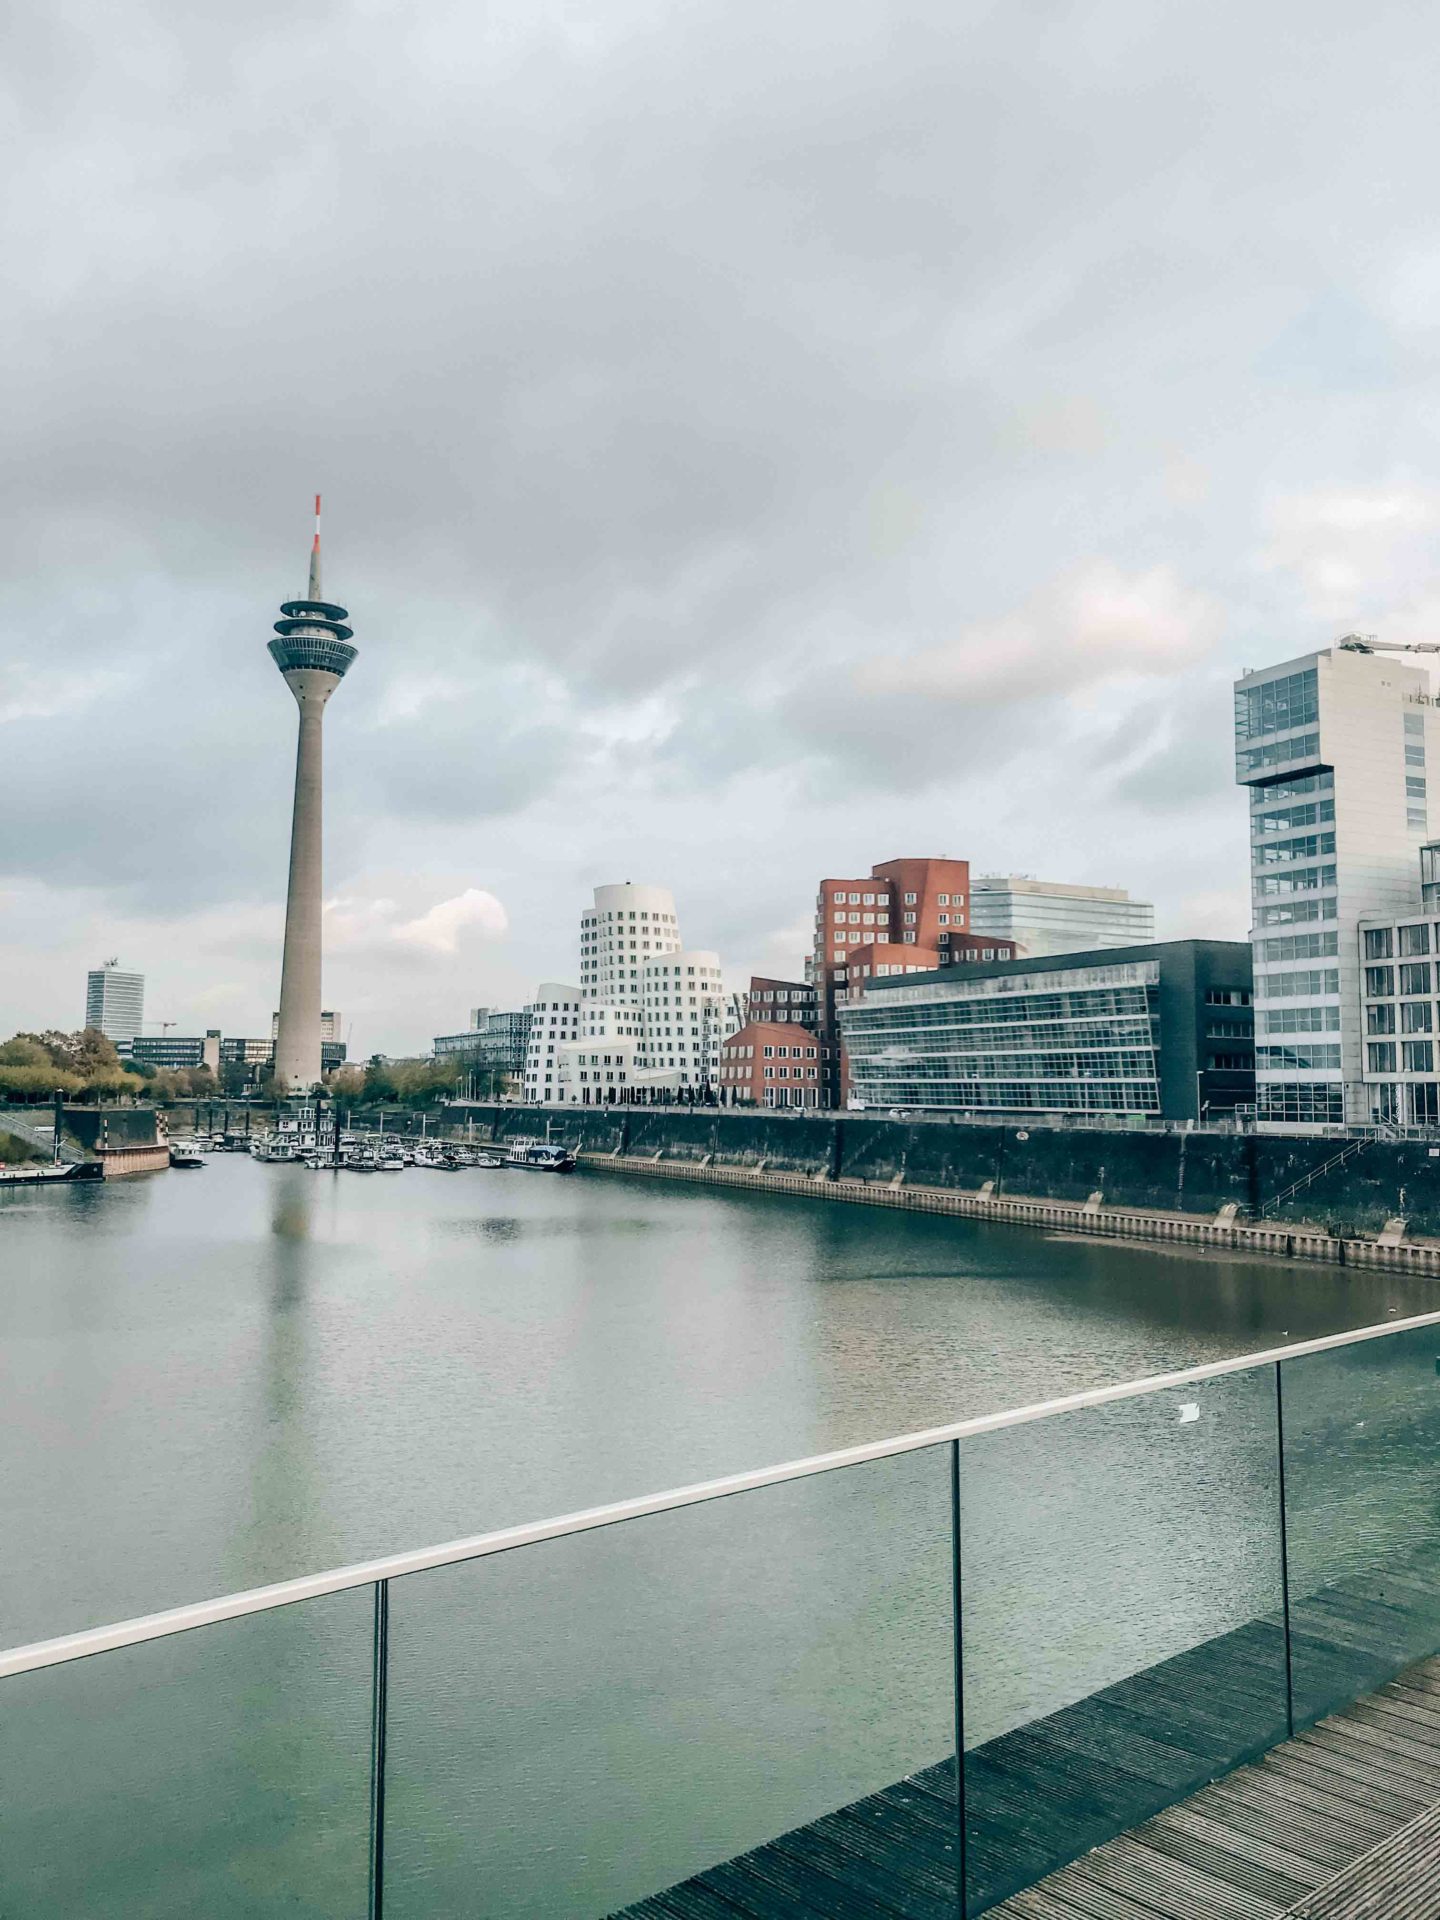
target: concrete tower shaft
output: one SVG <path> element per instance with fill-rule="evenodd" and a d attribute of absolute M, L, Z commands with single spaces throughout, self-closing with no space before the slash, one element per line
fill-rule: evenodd
<path fill-rule="evenodd" d="M 269 649 L 297 703 L 299 718 L 286 917 L 274 1071 L 278 1091 L 304 1094 L 321 1081 L 323 826 L 323 716 L 326 703 L 356 655 L 345 608 L 323 601 L 320 580 L 319 495 L 306 599 L 284 603 Z"/>

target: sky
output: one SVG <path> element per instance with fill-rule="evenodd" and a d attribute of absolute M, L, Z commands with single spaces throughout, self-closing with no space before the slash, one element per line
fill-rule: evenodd
<path fill-rule="evenodd" d="M 1163 936 L 1246 934 L 1245 808 L 1230 767 L 1230 680 L 1358 629 L 1393 640 L 1440 637 L 1440 195 L 1432 19 L 1408 3 L 1157 6 L 1154 0 L 788 0 L 547 0 L 222 6 L 211 0 L 21 0 L 0 57 L 0 1031 L 81 1023 L 85 970 L 112 955 L 146 974 L 149 1030 L 265 1033 L 277 996 L 296 710 L 264 647 L 280 601 L 304 591 L 312 494 L 325 494 L 325 592 L 349 608 L 360 656 L 327 711 L 326 1005 L 341 1009 L 354 1052 L 416 1053 L 479 1004 L 519 1005 L 539 979 L 574 979 L 579 915 L 595 883 L 634 878 L 671 886 L 687 944 L 718 949 L 731 979 L 800 967 L 818 881 L 904 854 L 969 858 L 974 869 L 1121 886 L 1155 902 Z"/>

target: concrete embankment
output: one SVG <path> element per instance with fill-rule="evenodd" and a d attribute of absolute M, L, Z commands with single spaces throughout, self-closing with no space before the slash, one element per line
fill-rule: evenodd
<path fill-rule="evenodd" d="M 574 1148 L 589 1167 L 1123 1238 L 1156 1240 L 1440 1276 L 1440 1149 L 1422 1142 L 1350 1141 L 1322 1137 L 1146 1132 L 891 1121 L 865 1116 L 599 1108 L 561 1111 L 502 1105 L 474 1109 L 473 1136 L 497 1141 L 544 1132 Z M 1395 1219 L 1406 1221 L 1405 1238 L 1379 1238 Z"/>

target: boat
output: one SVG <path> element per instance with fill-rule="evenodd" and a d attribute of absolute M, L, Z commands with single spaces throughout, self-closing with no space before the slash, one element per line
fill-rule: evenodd
<path fill-rule="evenodd" d="M 470 1164 L 476 1167 L 493 1169 L 503 1167 L 506 1163 L 503 1157 L 499 1154 L 479 1149 L 472 1157 Z"/>
<path fill-rule="evenodd" d="M 405 1160 L 397 1153 L 385 1153 L 376 1164 L 378 1170 L 384 1172 L 401 1171 L 405 1170 Z"/>
<path fill-rule="evenodd" d="M 205 1163 L 202 1154 L 189 1142 L 175 1142 L 169 1147 L 169 1163 L 172 1168 L 181 1169 L 191 1169 L 203 1167 Z"/>
<path fill-rule="evenodd" d="M 518 1140 L 509 1144 L 504 1162 L 506 1166 L 540 1171 L 571 1172 L 576 1168 L 576 1156 L 568 1148 L 534 1140 Z"/>

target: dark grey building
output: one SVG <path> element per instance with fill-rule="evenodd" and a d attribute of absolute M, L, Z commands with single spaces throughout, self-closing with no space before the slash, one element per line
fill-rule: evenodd
<path fill-rule="evenodd" d="M 869 1106 L 895 1106 L 976 1114 L 1105 1114 L 1143 1119 L 1183 1120 L 1226 1114 L 1255 1099 L 1251 948 L 1242 942 L 1186 940 L 989 963 L 875 980 L 861 999 L 839 1008 L 851 1099 Z"/>

